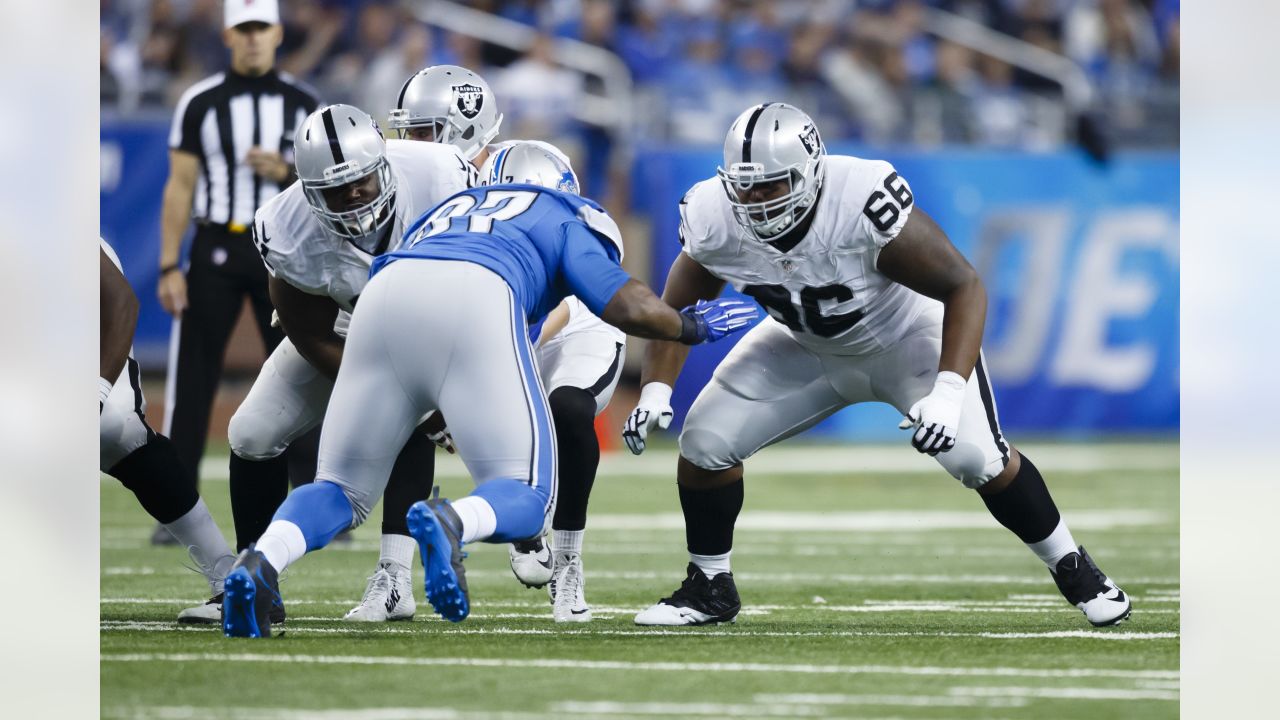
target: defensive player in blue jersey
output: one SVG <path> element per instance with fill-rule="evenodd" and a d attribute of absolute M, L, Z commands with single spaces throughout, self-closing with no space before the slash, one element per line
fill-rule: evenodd
<path fill-rule="evenodd" d="M 257 543 L 242 552 L 225 583 L 224 630 L 228 636 L 259 637 L 270 635 L 268 612 L 281 603 L 277 573 L 307 552 L 325 546 L 338 532 L 361 523 L 382 493 L 399 449 L 424 415 L 438 409 L 447 417 L 457 449 L 477 485 L 472 494 L 453 502 L 441 498 L 413 505 L 408 516 L 409 530 L 421 546 L 427 598 L 440 615 L 454 622 L 466 619 L 470 609 L 460 546 L 469 542 L 507 543 L 540 536 L 554 508 L 556 487 L 556 442 L 546 398 L 533 359 L 528 330 L 567 296 L 575 295 L 603 320 L 633 335 L 693 344 L 717 340 L 746 328 L 759 316 L 755 304 L 729 299 L 703 301 L 677 312 L 619 267 L 619 229 L 597 204 L 569 192 L 571 172 L 557 157 L 530 144 L 511 150 L 502 175 L 522 182 L 477 188 L 458 193 L 423 216 L 407 232 L 403 248 L 378 258 L 352 318 L 344 356 L 324 422 L 316 482 L 291 493 Z"/>

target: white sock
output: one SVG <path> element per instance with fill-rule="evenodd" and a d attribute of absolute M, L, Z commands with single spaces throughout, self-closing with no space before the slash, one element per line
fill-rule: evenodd
<path fill-rule="evenodd" d="M 1064 521 L 1060 519 L 1059 523 L 1051 534 L 1043 540 L 1035 543 L 1027 543 L 1028 548 L 1035 554 L 1052 570 L 1056 568 L 1058 562 L 1068 554 L 1078 551 L 1077 545 Z"/>
<path fill-rule="evenodd" d="M 306 540 L 300 528 L 294 523 L 284 520 L 273 520 L 255 545 L 256 549 L 264 554 L 268 562 L 276 569 L 277 573 L 281 572 L 290 564 L 303 556 L 306 552 Z"/>
<path fill-rule="evenodd" d="M 491 505 L 484 499 L 473 495 L 464 497 L 450 503 L 462 521 L 463 529 L 461 541 L 467 543 L 486 540 L 496 531 L 497 520 L 495 512 Z"/>
<path fill-rule="evenodd" d="M 555 552 L 566 552 L 570 553 L 581 554 L 582 542 L 585 530 L 572 531 L 566 530 L 553 530 L 553 548 Z"/>
<path fill-rule="evenodd" d="M 379 565 L 392 565 L 400 572 L 409 572 L 413 561 L 416 544 L 412 537 L 395 534 L 382 534 L 381 540 Z"/>
<path fill-rule="evenodd" d="M 203 499 L 199 498 L 191 510 L 176 520 L 163 526 L 186 548 L 215 592 L 221 589 L 222 582 L 234 561 L 235 555 L 212 518 Z"/>
<path fill-rule="evenodd" d="M 718 555 L 701 555 L 690 553 L 691 562 L 697 566 L 709 579 L 721 573 L 730 573 L 730 552 Z"/>

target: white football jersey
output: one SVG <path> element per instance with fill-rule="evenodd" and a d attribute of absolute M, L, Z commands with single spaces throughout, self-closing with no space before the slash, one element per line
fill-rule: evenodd
<path fill-rule="evenodd" d="M 100 237 L 100 248 L 108 257 L 111 261 L 121 272 L 123 275 L 123 269 L 120 261 L 114 250 L 104 238 Z"/>
<path fill-rule="evenodd" d="M 829 154 L 825 160 L 826 174 L 810 227 L 805 237 L 786 253 L 747 235 L 734 219 L 732 207 L 718 177 L 695 184 L 682 200 L 680 234 L 684 252 L 717 277 L 758 300 L 770 316 L 787 327 L 798 342 L 813 351 L 845 355 L 875 352 L 898 341 L 921 311 L 935 301 L 898 284 L 878 271 L 876 264 L 880 250 L 899 234 L 915 204 L 909 187 L 888 162 Z"/>
<path fill-rule="evenodd" d="M 331 297 L 344 311 L 350 312 L 367 282 L 373 257 L 346 240 L 329 235 L 313 215 L 298 181 L 260 207 L 255 216 L 254 239 L 270 273 L 306 293 Z M 406 229 L 422 214 L 453 195 L 472 186 L 476 178 L 474 166 L 452 145 L 393 139 L 387 141 L 387 155 L 396 183 L 396 193 L 388 252 L 399 248 Z"/>

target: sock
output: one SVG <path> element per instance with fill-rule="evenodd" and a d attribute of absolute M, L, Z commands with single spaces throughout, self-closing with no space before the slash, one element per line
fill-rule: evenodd
<path fill-rule="evenodd" d="M 210 514 L 203 499 L 199 499 L 191 510 L 176 520 L 163 526 L 186 548 L 216 593 L 234 561 L 235 556 Z"/>
<path fill-rule="evenodd" d="M 556 529 L 554 533 L 553 547 L 556 552 L 563 552 L 581 554 L 582 543 L 584 530 L 564 530 Z"/>
<path fill-rule="evenodd" d="M 980 496 L 994 518 L 1028 545 L 1046 540 L 1060 523 L 1060 514 L 1039 472 L 1025 453 L 1021 458 L 1021 464 L 1018 473 L 1007 487 L 997 494 Z"/>
<path fill-rule="evenodd" d="M 550 504 L 550 487 L 534 488 L 521 480 L 509 479 L 497 479 L 485 482 L 477 486 L 468 498 L 482 498 L 494 514 L 494 524 L 492 532 L 488 536 L 478 531 L 477 538 L 492 543 L 503 543 L 529 539 L 540 536 L 544 532 Z"/>
<path fill-rule="evenodd" d="M 316 550 L 328 544 L 337 534 L 351 526 L 354 520 L 353 509 L 343 490 L 333 482 L 319 480 L 299 488 L 290 494 L 274 516 L 271 528 L 280 520 L 288 521 L 298 528 L 304 538 L 306 551 Z"/>
<path fill-rule="evenodd" d="M 229 470 L 230 493 L 237 550 L 243 550 L 263 534 L 270 523 L 272 517 L 287 496 L 289 484 L 289 466 L 284 455 L 262 460 L 253 460 L 242 458 L 233 452 L 230 459 Z"/>
<path fill-rule="evenodd" d="M 695 565 L 710 579 L 721 573 L 730 573 L 730 551 L 722 554 L 714 555 L 702 555 L 690 553 L 691 562 Z"/>
<path fill-rule="evenodd" d="M 1059 520 L 1058 524 L 1052 533 L 1044 540 L 1033 543 L 1027 543 L 1028 548 L 1042 560 L 1051 570 L 1055 569 L 1059 561 L 1068 554 L 1078 551 L 1077 545 L 1063 520 Z"/>
<path fill-rule="evenodd" d="M 580 531 L 585 528 L 588 501 L 600 459 L 599 443 L 594 426 L 596 404 L 595 397 L 585 390 L 566 385 L 551 392 L 548 399 L 556 432 L 559 467 L 559 479 L 557 503 L 552 526 L 559 529 Z"/>
<path fill-rule="evenodd" d="M 393 565 L 398 572 L 409 572 L 413 561 L 416 544 L 412 537 L 405 535 L 384 533 L 381 537 L 379 565 Z"/>
<path fill-rule="evenodd" d="M 276 569 L 277 573 L 281 572 L 290 564 L 303 556 L 308 550 L 307 541 L 301 528 L 289 520 L 274 520 L 269 526 L 264 534 L 256 543 L 256 549 L 264 554 L 268 562 Z"/>
<path fill-rule="evenodd" d="M 172 523 L 189 512 L 200 500 L 193 483 L 187 481 L 187 475 L 174 447 L 167 437 L 155 433 L 146 444 L 131 453 L 108 470 L 107 474 L 117 479 L 134 494 L 146 512 L 162 524 Z"/>
<path fill-rule="evenodd" d="M 492 536 L 496 529 L 497 519 L 494 509 L 490 503 L 482 497 L 470 495 L 451 502 L 452 506 L 462 521 L 463 528 L 462 542 L 466 543 L 485 540 Z"/>
<path fill-rule="evenodd" d="M 385 535 L 409 536 L 406 518 L 409 509 L 415 502 L 427 500 L 431 495 L 435 463 L 435 444 L 423 435 L 415 432 L 411 434 L 394 463 L 383 497 L 381 532 Z"/>
<path fill-rule="evenodd" d="M 727 556 L 732 546 L 734 524 L 743 504 L 744 486 L 742 479 L 719 487 L 700 490 L 679 486 L 679 496 L 685 520 L 687 546 L 690 553 L 703 556 Z"/>

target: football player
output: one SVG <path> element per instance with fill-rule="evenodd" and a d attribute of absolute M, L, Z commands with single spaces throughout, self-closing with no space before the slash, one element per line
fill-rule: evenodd
<path fill-rule="evenodd" d="M 728 132 L 718 177 L 695 184 L 680 203 L 682 251 L 670 270 L 663 300 L 676 307 L 717 295 L 726 282 L 757 300 L 770 315 L 730 352 L 692 405 L 681 434 L 677 476 L 691 561 L 681 588 L 635 617 L 640 625 L 694 625 L 732 621 L 741 607 L 729 563 L 734 524 L 743 502 L 743 463 L 759 449 L 802 432 L 843 407 L 860 402 L 888 402 L 902 412 L 914 448 L 933 457 L 964 486 L 976 491 L 996 520 L 1017 535 L 1048 568 L 1062 594 L 1096 626 L 1114 625 L 1129 616 L 1130 600 L 1076 544 L 1035 465 L 1004 439 L 980 350 L 987 298 L 981 278 L 917 203 L 908 183 L 886 162 L 827 154 L 814 122 L 795 106 L 768 102 L 741 113 Z M 671 391 L 688 351 L 675 342 L 650 343 L 642 366 L 642 395 L 623 432 L 632 453 L 642 453 L 648 432 L 671 422 Z"/>
<path fill-rule="evenodd" d="M 235 557 L 195 488 L 179 480 L 183 475 L 182 463 L 168 438 L 151 429 L 145 418 L 146 403 L 141 388 L 139 365 L 130 352 L 140 304 L 122 271 L 118 256 L 105 240 L 100 240 L 100 470 L 116 479 L 133 492 L 144 509 L 182 545 L 186 547 L 216 597 L 221 593 L 223 580 Z M 180 612 L 178 622 L 199 622 L 204 606 Z"/>
<path fill-rule="evenodd" d="M 584 594 L 584 576 L 581 556 L 588 501 L 601 454 L 593 419 L 607 407 L 619 379 L 627 335 L 593 315 L 580 300 L 571 295 L 547 317 L 534 351 L 540 375 L 547 392 L 559 448 L 559 493 L 552 524 L 554 557 L 541 537 L 508 545 L 512 571 L 528 587 L 548 586 L 555 622 L 588 622 L 592 616 Z M 554 145 L 537 141 L 508 141 L 494 144 L 502 119 L 487 81 L 470 70 L 452 64 L 428 67 L 407 79 L 398 97 L 397 107 L 390 112 L 388 126 L 405 138 L 453 144 L 480 170 L 481 182 L 488 184 L 513 181 L 509 165 L 499 161 L 504 151 L 518 143 L 530 143 L 558 158 L 570 170 L 563 190 L 578 194 L 578 182 L 567 157 Z"/>
<path fill-rule="evenodd" d="M 290 443 L 322 421 L 344 353 L 347 322 L 367 282 L 371 260 L 398 247 L 407 225 L 436 203 L 474 184 L 475 171 L 454 147 L 385 139 L 371 117 L 350 105 L 333 105 L 316 110 L 299 128 L 294 142 L 298 181 L 257 210 L 253 235 L 268 270 L 271 297 L 287 337 L 268 358 L 248 395 L 230 421 L 231 490 L 239 544 L 242 550 L 266 530 L 285 493 L 283 453 Z M 448 446 L 447 435 L 425 429 L 409 435 L 398 451 L 383 512 L 380 558 L 361 602 L 344 617 L 352 621 L 408 620 L 416 610 L 411 578 L 414 544 L 404 520 L 411 502 L 428 498 L 434 470 L 434 439 Z"/>
<path fill-rule="evenodd" d="M 677 312 L 621 269 L 618 226 L 594 203 L 562 189 L 569 169 L 557 157 L 528 144 L 512 150 L 511 175 L 526 182 L 482 187 L 458 193 L 419 219 L 409 230 L 402 248 L 377 258 L 361 301 L 352 314 L 346 348 L 322 431 L 317 481 L 290 494 L 262 538 L 239 556 L 225 583 L 224 630 L 228 636 L 268 637 L 270 609 L 280 601 L 277 573 L 309 551 L 323 547 L 340 530 L 363 521 L 383 490 L 396 453 L 424 413 L 439 410 L 448 420 L 458 451 L 477 485 L 473 493 L 454 502 L 439 498 L 413 504 L 407 520 L 423 561 L 426 596 L 438 614 L 454 622 L 466 619 L 471 606 L 462 562 L 464 542 L 510 543 L 543 534 L 556 497 L 556 441 L 547 400 L 533 357 L 528 330 L 572 292 L 598 316 L 632 334 L 693 344 L 716 340 L 742 329 L 759 314 L 756 307 L 736 299 L 704 302 Z"/>

